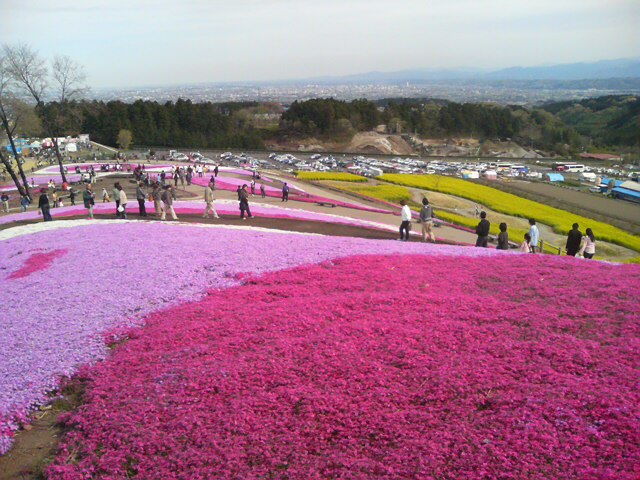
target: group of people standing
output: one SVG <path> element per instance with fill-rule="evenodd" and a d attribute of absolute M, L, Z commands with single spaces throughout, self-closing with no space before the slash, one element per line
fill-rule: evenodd
<path fill-rule="evenodd" d="M 587 259 L 592 259 L 595 254 L 595 237 L 591 228 L 587 228 L 585 235 L 580 232 L 578 223 L 574 223 L 571 231 L 569 232 L 565 248 L 567 256 L 582 256 Z M 524 234 L 524 238 L 522 242 L 518 247 L 518 251 L 526 253 L 540 253 L 542 250 L 540 239 L 540 232 L 535 219 L 531 218 L 528 221 L 530 227 L 528 232 Z M 480 215 L 481 220 L 476 228 L 477 241 L 476 242 L 476 247 L 487 247 L 490 227 L 490 223 L 486 218 L 486 212 L 482 211 Z M 506 223 L 502 222 L 499 226 L 500 233 L 497 240 L 498 244 L 496 248 L 502 250 L 509 250 L 510 246 Z"/>
<path fill-rule="evenodd" d="M 587 259 L 592 259 L 595 254 L 596 241 L 595 236 L 591 228 L 587 228 L 584 236 L 579 229 L 579 225 L 575 222 L 572 229 L 568 234 L 566 245 L 566 255 L 571 256 L 582 256 Z M 534 218 L 529 218 L 529 228 L 517 250 L 526 253 L 538 253 L 542 252 L 540 237 L 540 231 Z M 427 198 L 423 198 L 422 205 L 419 215 L 419 221 L 422 226 L 422 242 L 437 242 L 433 233 L 434 215 L 433 210 Z M 481 218 L 475 229 L 476 239 L 475 247 L 488 248 L 491 224 L 487 218 L 487 213 L 476 206 L 476 215 Z M 399 232 L 401 241 L 408 241 L 411 228 L 412 212 L 406 200 L 401 200 L 401 221 Z M 499 226 L 499 233 L 497 239 L 497 250 L 507 250 L 511 249 L 507 225 L 503 221 Z"/>

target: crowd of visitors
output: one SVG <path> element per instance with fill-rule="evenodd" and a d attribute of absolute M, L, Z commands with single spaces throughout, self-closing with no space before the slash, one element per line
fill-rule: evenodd
<path fill-rule="evenodd" d="M 144 166 L 118 165 L 114 169 L 132 171 L 136 181 L 135 196 L 140 217 L 148 217 L 145 201 L 153 201 L 155 216 L 166 221 L 167 212 L 173 220 L 178 220 L 173 204 L 176 199 L 176 189 L 179 185 L 184 189 L 191 184 L 195 174 L 201 179 L 206 173 L 211 172 L 210 180 L 204 191 L 204 207 L 203 218 L 220 218 L 215 208 L 215 197 L 216 179 L 219 172 L 218 165 L 211 169 L 201 166 L 171 166 L 171 182 L 168 182 L 168 175 L 163 171 L 156 177 L 151 178 Z M 529 229 L 520 244 L 510 242 L 507 224 L 503 222 L 499 224 L 499 234 L 494 238 L 491 234 L 491 224 L 487 217 L 487 213 L 475 205 L 475 215 L 481 219 L 475 229 L 476 238 L 475 247 L 488 248 L 490 241 L 497 241 L 497 249 L 503 250 L 516 249 L 521 252 L 541 253 L 543 244 L 540 238 L 540 231 L 534 218 L 528 219 Z M 76 196 L 80 193 L 65 183 L 59 188 L 51 179 L 46 188 L 41 188 L 37 206 L 46 222 L 52 220 L 51 209 L 63 206 L 63 193 L 67 192 L 71 205 L 75 205 Z M 596 238 L 591 228 L 587 228 L 584 234 L 580 231 L 578 223 L 574 223 L 567 235 L 565 247 L 567 256 L 580 256 L 590 260 L 596 254 Z M 262 198 L 266 198 L 266 188 L 263 182 L 257 185 L 256 179 L 261 179 L 255 171 L 251 183 L 238 186 L 237 191 L 240 216 L 242 220 L 254 218 L 249 203 L 250 197 L 257 194 L 258 187 Z M 114 201 L 116 205 L 115 218 L 127 219 L 128 196 L 121 184 L 116 182 L 110 196 L 106 187 L 101 191 L 102 203 Z M 433 231 L 435 214 L 432 206 L 427 198 L 423 198 L 419 216 L 421 227 L 421 238 L 423 242 L 437 242 Z M 85 188 L 82 192 L 82 199 L 90 219 L 94 218 L 95 193 L 93 187 L 96 177 L 96 172 L 93 166 L 87 166 L 83 173 L 78 166 L 75 172 L 87 175 Z M 407 201 L 403 200 L 401 204 L 401 221 L 399 232 L 401 241 L 408 241 L 410 237 L 412 213 Z M 0 196 L 0 203 L 3 212 L 10 213 L 9 194 L 4 191 Z M 24 193 L 20 195 L 20 210 L 26 212 L 32 200 Z M 283 182 L 281 201 L 288 202 L 290 188 L 287 182 Z"/>
<path fill-rule="evenodd" d="M 580 256 L 590 260 L 595 254 L 595 237 L 591 228 L 587 229 L 584 235 L 579 231 L 579 226 L 576 222 L 568 235 L 566 245 L 566 254 L 570 256 Z M 528 219 L 529 231 L 525 233 L 522 241 L 517 247 L 517 251 L 528 253 L 541 253 L 543 243 L 540 238 L 540 231 L 534 218 Z M 435 242 L 435 236 L 432 231 L 435 216 L 431 205 L 426 197 L 423 199 L 418 221 L 422 224 L 422 242 Z M 488 248 L 491 236 L 491 224 L 487 217 L 487 213 L 479 209 L 478 205 L 475 205 L 476 213 L 480 220 L 475 229 L 476 239 L 475 247 Z M 401 222 L 399 230 L 401 241 L 408 241 L 411 227 L 412 212 L 406 200 L 400 201 L 401 209 Z M 497 243 L 496 248 L 500 250 L 508 250 L 512 248 L 509 237 L 507 224 L 503 221 L 499 226 L 499 232 L 496 239 Z"/>

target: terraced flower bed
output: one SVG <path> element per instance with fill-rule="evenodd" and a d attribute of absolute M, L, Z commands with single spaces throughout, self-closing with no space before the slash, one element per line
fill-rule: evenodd
<path fill-rule="evenodd" d="M 30 408 L 47 400 L 46 392 L 58 387 L 61 377 L 76 374 L 85 389 L 84 405 L 63 418 L 67 429 L 56 460 L 47 470 L 47 478 L 372 478 L 637 478 L 640 468 L 636 447 L 639 441 L 640 395 L 637 390 L 640 326 L 635 307 L 640 280 L 640 266 L 450 246 L 144 222 L 78 223 L 73 228 L 59 228 L 51 221 L 47 231 L 20 235 L 34 226 L 2 232 L 0 283 L 4 301 L 0 347 L 0 452 L 8 451 L 14 431 L 27 421 Z M 108 355 L 107 342 L 129 338 Z M 169 261 L 179 251 L 179 266 Z"/>

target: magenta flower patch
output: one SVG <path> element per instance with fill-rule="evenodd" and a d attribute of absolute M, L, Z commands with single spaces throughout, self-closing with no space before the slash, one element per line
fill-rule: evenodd
<path fill-rule="evenodd" d="M 639 477 L 640 397 L 637 389 L 640 327 L 636 307 L 640 268 L 537 255 L 496 255 L 484 258 L 398 255 L 353 257 L 243 279 L 244 285 L 213 291 L 202 300 L 175 306 L 147 317 L 145 328 L 131 332 L 131 339 L 105 360 L 81 373 L 87 379 L 86 404 L 65 420 L 69 431 L 48 477 L 56 479 L 97 478 L 472 478 L 495 479 L 548 478 L 558 479 L 595 478 L 635 479 Z"/>
<path fill-rule="evenodd" d="M 61 257 L 67 253 L 67 249 L 58 249 L 50 252 L 42 253 L 35 253 L 26 259 L 25 264 L 19 269 L 10 274 L 8 278 L 13 279 L 24 278 L 36 272 L 49 268 L 56 258 Z"/>

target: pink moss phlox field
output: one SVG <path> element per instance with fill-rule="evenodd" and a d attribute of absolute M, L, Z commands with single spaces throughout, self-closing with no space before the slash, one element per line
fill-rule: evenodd
<path fill-rule="evenodd" d="M 26 259 L 23 267 L 13 272 L 8 278 L 11 279 L 23 278 L 41 270 L 45 270 L 51 266 L 55 259 L 61 257 L 67 253 L 67 249 L 58 249 L 44 253 L 35 253 Z"/>
<path fill-rule="evenodd" d="M 70 430 L 48 475 L 54 479 L 113 478 L 332 478 L 635 479 L 639 477 L 640 395 L 637 388 L 639 351 L 637 303 L 640 269 L 545 256 L 513 255 L 473 258 L 398 255 L 354 257 L 243 280 L 246 284 L 149 316 L 146 328 L 138 330 L 104 362 L 84 371 L 86 403 L 65 420 Z"/>
<path fill-rule="evenodd" d="M 0 288 L 2 303 L 0 346 L 0 455 L 9 450 L 14 431 L 27 421 L 31 407 L 47 402 L 46 392 L 57 388 L 60 377 L 72 375 L 79 366 L 104 358 L 107 351 L 102 335 L 115 329 L 141 325 L 143 316 L 166 306 L 200 298 L 208 290 L 239 285 L 239 274 L 258 274 L 356 254 L 409 252 L 436 255 L 495 255 L 495 250 L 347 238 L 200 227 L 190 225 L 135 222 L 112 224 L 96 222 L 89 225 L 45 231 L 0 241 Z M 44 270 L 34 271 L 27 277 L 9 279 L 34 254 L 50 251 L 53 245 L 68 252 Z"/>

